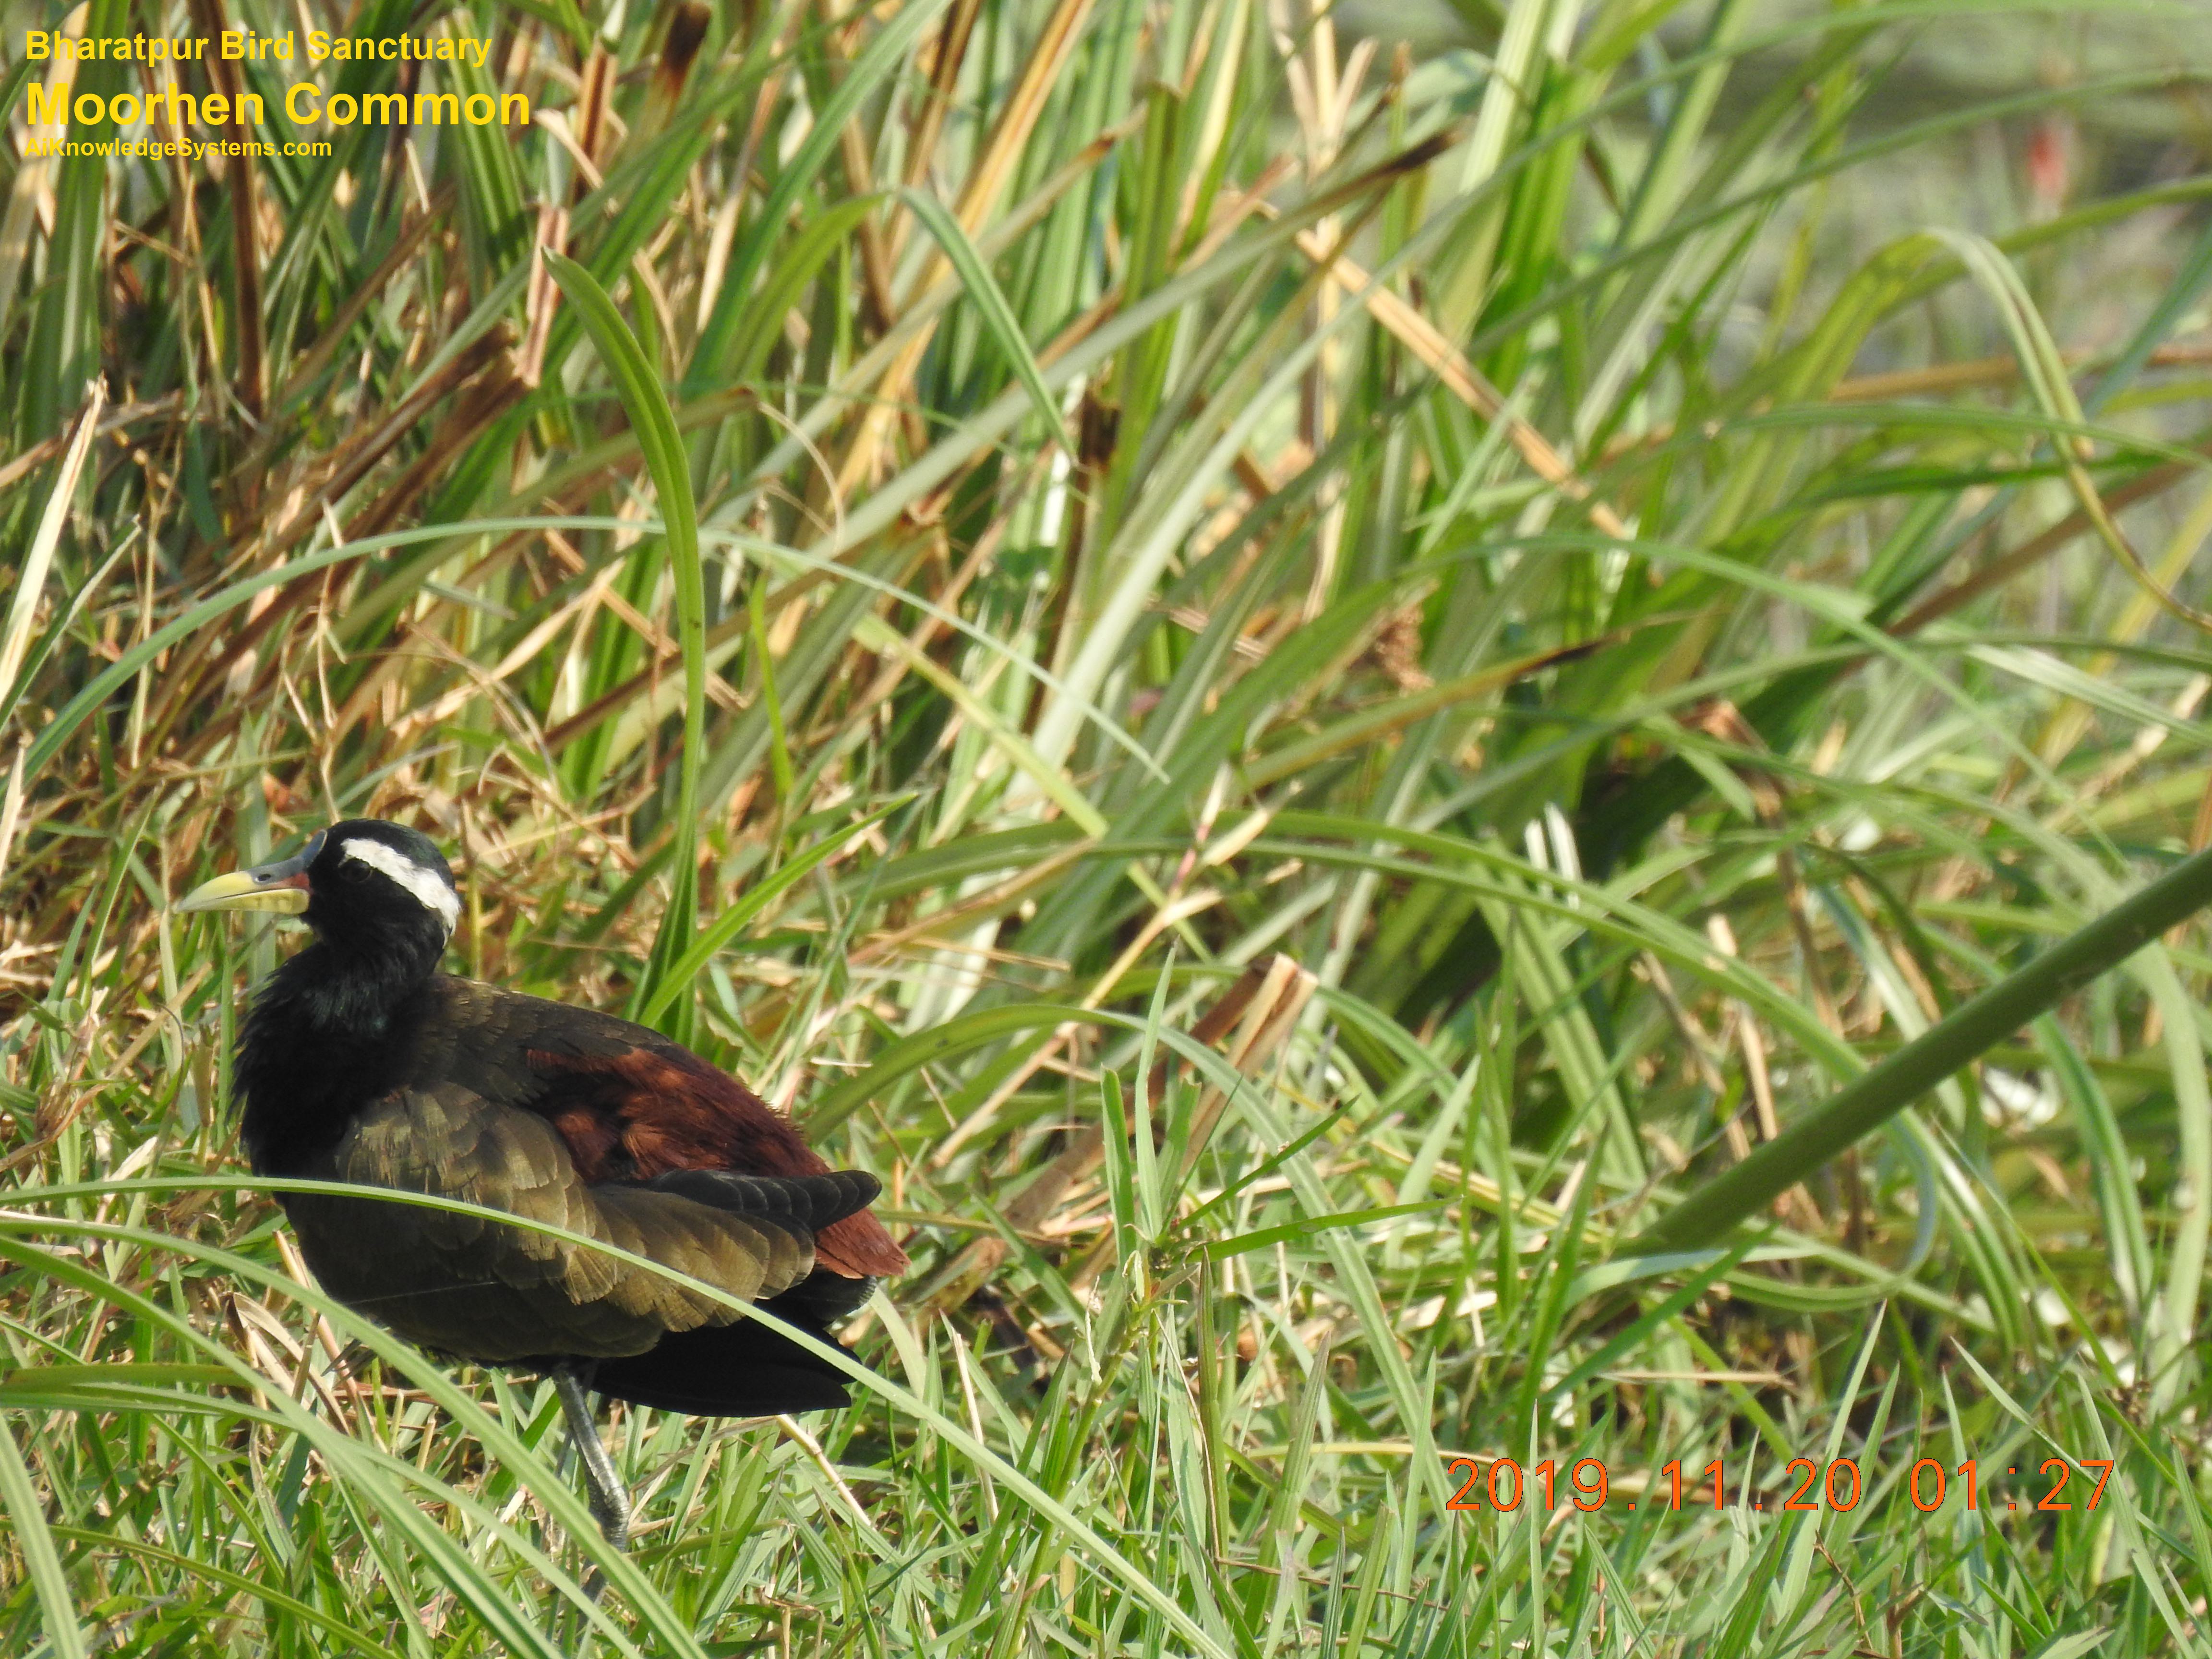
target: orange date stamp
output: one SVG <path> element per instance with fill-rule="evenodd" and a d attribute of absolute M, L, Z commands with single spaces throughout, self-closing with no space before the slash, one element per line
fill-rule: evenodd
<path fill-rule="evenodd" d="M 1977 1459 L 1950 1467 L 1932 1457 L 1921 1457 L 1908 1470 L 1902 1489 L 1917 1510 L 1930 1514 L 1962 1491 L 1965 1508 L 1981 1510 L 1986 1495 L 1990 1506 L 2048 1513 L 2097 1510 L 2115 1464 L 2112 1459 L 2053 1457 L 2038 1466 L 2014 1464 L 1990 1473 L 1988 1487 Z M 1616 1482 L 1604 1461 L 1586 1457 L 1565 1467 L 1548 1458 L 1527 1469 L 1516 1459 L 1455 1455 L 1448 1460 L 1449 1477 L 1458 1485 L 1444 1507 L 1453 1511 L 1515 1511 L 1529 1503 L 1547 1512 L 1567 1504 L 1586 1513 L 1605 1509 L 1616 1497 Z M 1858 1462 L 1847 1458 L 1823 1461 L 1801 1457 L 1789 1462 L 1774 1510 L 1779 1512 L 1847 1512 L 1856 1508 L 1868 1490 Z M 1622 1505 L 1633 1510 L 1640 1499 L 1664 1510 L 1723 1509 L 1730 1500 L 1723 1460 L 1717 1458 L 1700 1469 L 1686 1470 L 1680 1459 L 1668 1462 L 1656 1474 L 1620 1482 Z M 1747 1484 L 1735 1500 L 1741 1507 L 1766 1511 L 1768 1493 L 1752 1492 Z M 2087 1491 L 2073 1486 L 2078 1476 Z"/>

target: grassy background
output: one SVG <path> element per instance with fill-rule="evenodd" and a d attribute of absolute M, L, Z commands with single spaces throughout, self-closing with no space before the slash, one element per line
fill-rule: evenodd
<path fill-rule="evenodd" d="M 2204 759 L 2212 257 L 2203 17 L 2191 7 L 1528 0 L 1319 14 L 1298 0 L 935 0 L 646 8 L 364 3 L 353 30 L 491 37 L 488 68 L 433 84 L 526 92 L 531 130 L 338 128 L 326 158 L 29 157 L 20 39 L 63 14 L 8 5 L 0 195 L 0 831 L 1 1649 L 17 1654 L 1449 1653 L 2130 1655 L 2212 1647 L 2199 1330 L 2212 1180 L 2203 933 L 2179 928 L 1790 1190 L 1736 1249 L 1640 1260 L 1617 1245 L 1857 1073 L 2212 836 Z M 645 1502 L 640 1547 L 596 1609 L 576 1589 L 595 1545 L 539 1385 L 422 1361 L 301 1285 L 273 1205 L 237 1175 L 225 1097 L 238 990 L 278 959 L 274 933 L 164 914 L 190 884 L 362 812 L 432 829 L 465 879 L 462 970 L 653 1019 L 793 1109 L 833 1158 L 878 1171 L 917 1267 L 855 1330 L 884 1387 L 839 1416 L 734 1426 L 626 1412 L 612 1437 Z M 319 0 L 93 1 L 65 26 L 100 34 L 347 26 Z M 1556 1504 L 1452 1510 L 1466 1456 L 1554 1465 Z M 234 65 L 245 89 L 414 90 L 400 65 Z M 1856 1506 L 1786 1510 L 1804 1459 L 1859 1470 Z M 116 94 L 167 72 L 100 62 L 76 86 Z"/>

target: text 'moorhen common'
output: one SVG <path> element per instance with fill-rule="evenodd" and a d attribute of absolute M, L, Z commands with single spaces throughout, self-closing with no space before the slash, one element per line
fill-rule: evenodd
<path fill-rule="evenodd" d="M 23 57 L 27 62 L 82 63 L 125 60 L 152 64 L 222 61 L 343 63 L 367 61 L 463 65 L 481 70 L 489 61 L 489 39 L 464 36 L 355 38 L 316 29 L 306 32 L 303 50 L 295 31 L 264 36 L 240 29 L 210 37 L 120 35 L 76 40 L 58 31 L 27 31 Z M 529 125 L 532 120 L 529 100 L 520 93 L 434 91 L 328 94 L 310 81 L 290 84 L 284 95 L 284 114 L 294 125 Z M 81 127 L 110 118 L 123 127 L 159 117 L 172 125 L 264 125 L 269 117 L 259 93 L 187 92 L 173 80 L 145 94 L 72 94 L 64 79 L 29 84 L 26 119 L 32 127 L 75 122 Z"/>

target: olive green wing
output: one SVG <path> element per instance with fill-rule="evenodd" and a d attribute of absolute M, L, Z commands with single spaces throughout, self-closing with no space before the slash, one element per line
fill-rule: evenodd
<path fill-rule="evenodd" d="M 305 1176 L 469 1201 L 637 1255 L 748 1302 L 769 1298 L 804 1279 L 814 1267 L 814 1233 L 875 1196 L 873 1178 L 854 1172 L 799 1178 L 739 1176 L 688 1170 L 647 1183 L 586 1183 L 556 1127 L 529 1109 L 495 1104 L 457 1083 L 400 1088 L 370 1105 Z M 493 1363 L 556 1355 L 611 1357 L 643 1352 L 667 1333 L 726 1323 L 740 1316 L 698 1291 L 602 1250 L 478 1216 L 376 1198 L 294 1194 L 284 1200 L 307 1263 L 332 1295 L 419 1344 L 462 1358 Z"/>

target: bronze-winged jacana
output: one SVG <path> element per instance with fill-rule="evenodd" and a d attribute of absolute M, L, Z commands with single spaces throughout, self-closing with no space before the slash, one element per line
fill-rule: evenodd
<path fill-rule="evenodd" d="M 758 1304 L 826 1342 L 830 1323 L 858 1308 L 878 1276 L 902 1273 L 908 1259 L 867 1208 L 880 1188 L 866 1173 L 831 1170 L 786 1120 L 727 1075 L 653 1030 L 591 1010 L 520 994 L 439 971 L 461 906 L 447 863 L 428 837 L 400 824 L 364 818 L 330 825 L 289 860 L 215 878 L 177 904 L 177 910 L 269 910 L 301 918 L 316 935 L 260 987 L 241 1030 L 235 1074 L 243 1142 L 257 1174 L 379 1187 L 468 1200 L 608 1242 Z M 594 1516 L 618 1547 L 627 1534 L 629 1503 L 598 1435 L 585 1392 L 699 1415 L 761 1416 L 848 1404 L 842 1373 L 763 1325 L 628 1262 L 539 1233 L 422 1206 L 313 1194 L 279 1194 L 308 1266 L 333 1296 L 425 1347 L 463 1359 L 538 1370 L 552 1376 L 587 1473 Z"/>

